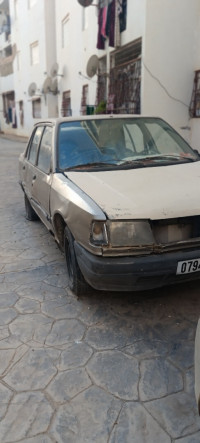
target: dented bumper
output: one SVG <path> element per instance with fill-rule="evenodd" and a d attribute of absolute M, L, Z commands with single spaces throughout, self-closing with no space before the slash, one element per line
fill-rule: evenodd
<path fill-rule="evenodd" d="M 200 258 L 200 249 L 174 252 L 144 256 L 135 257 L 131 256 L 109 257 L 102 257 L 94 255 L 87 251 L 75 241 L 75 250 L 78 263 L 85 280 L 95 289 L 113 291 L 134 291 L 145 290 L 186 281 L 194 280 L 200 278 L 200 271 L 178 275 L 176 274 L 178 262 L 183 261 L 192 260 Z"/>

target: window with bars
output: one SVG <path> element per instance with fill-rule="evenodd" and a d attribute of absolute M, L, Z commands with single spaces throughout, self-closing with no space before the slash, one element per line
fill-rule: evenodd
<path fill-rule="evenodd" d="M 106 101 L 106 97 L 107 79 L 107 73 L 106 56 L 103 56 L 103 57 L 99 59 L 98 73 L 97 74 L 98 76 L 97 85 L 96 104 L 97 105 L 102 102 Z"/>
<path fill-rule="evenodd" d="M 191 101 L 190 106 L 189 112 L 190 110 L 190 116 L 193 118 L 200 117 L 200 70 L 196 70 L 198 71 L 195 71 L 193 89 Z"/>
<path fill-rule="evenodd" d="M 107 92 L 107 76 L 106 57 L 99 59 L 97 93 L 96 103 L 98 104 L 106 100 L 106 113 L 129 113 L 140 114 L 140 94 L 141 72 L 142 39 L 140 38 L 110 53 L 109 90 Z"/>
<path fill-rule="evenodd" d="M 86 115 L 87 113 L 87 109 L 88 93 L 88 85 L 83 85 L 82 90 L 81 108 L 81 115 Z"/>
<path fill-rule="evenodd" d="M 41 99 L 39 98 L 40 99 L 33 100 L 32 103 L 32 114 L 33 118 L 41 118 Z"/>
<path fill-rule="evenodd" d="M 64 117 L 66 116 L 70 116 L 72 115 L 71 102 L 71 92 L 70 90 L 68 91 L 63 92 L 62 99 L 61 115 Z"/>

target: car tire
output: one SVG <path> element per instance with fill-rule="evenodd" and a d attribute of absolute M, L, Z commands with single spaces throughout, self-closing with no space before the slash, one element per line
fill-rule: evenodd
<path fill-rule="evenodd" d="M 35 221 L 39 219 L 38 215 L 36 213 L 32 207 L 27 196 L 26 195 L 25 193 L 24 195 L 25 209 L 26 215 L 26 219 L 30 221 Z"/>
<path fill-rule="evenodd" d="M 64 251 L 66 262 L 69 281 L 69 286 L 72 291 L 78 296 L 85 294 L 90 288 L 86 281 L 85 280 L 82 274 L 77 261 L 74 248 L 74 239 L 71 233 L 68 228 L 69 227 L 65 227 L 64 236 Z"/>

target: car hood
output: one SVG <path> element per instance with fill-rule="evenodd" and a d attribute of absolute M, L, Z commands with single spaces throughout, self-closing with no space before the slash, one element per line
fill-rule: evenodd
<path fill-rule="evenodd" d="M 66 176 L 96 202 L 107 215 L 111 219 L 128 219 L 132 218 L 137 219 L 161 219 L 190 216 L 200 214 L 200 162 L 191 163 L 158 167 L 150 167 L 136 169 L 107 171 L 87 172 L 80 172 L 74 171 L 66 172 Z"/>

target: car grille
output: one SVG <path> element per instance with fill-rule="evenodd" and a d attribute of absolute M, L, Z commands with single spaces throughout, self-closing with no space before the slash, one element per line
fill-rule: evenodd
<path fill-rule="evenodd" d="M 151 222 L 151 226 L 155 241 L 157 245 L 169 246 L 179 242 L 179 246 L 181 242 L 185 243 L 192 241 L 193 243 L 195 239 L 200 242 L 200 216 L 195 216 L 193 217 L 188 217 L 172 219 L 162 220 L 156 220 Z"/>

